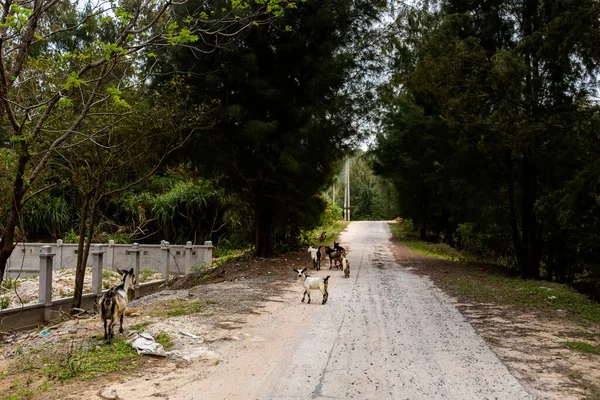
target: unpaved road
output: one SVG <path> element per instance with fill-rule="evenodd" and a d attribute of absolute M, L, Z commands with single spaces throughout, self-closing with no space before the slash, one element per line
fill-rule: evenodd
<path fill-rule="evenodd" d="M 344 280 L 342 272 L 324 266 L 319 275 L 331 275 L 328 304 L 321 306 L 321 293 L 313 292 L 313 304 L 300 303 L 302 288 L 297 284 L 282 296 L 268 301 L 259 315 L 247 315 L 243 332 L 245 340 L 231 340 L 214 346 L 219 361 L 196 361 L 186 367 L 161 371 L 135 379 L 127 379 L 104 388 L 99 394 L 87 398 L 116 398 L 125 399 L 162 398 L 172 400 L 195 399 L 508 399 L 527 399 L 531 397 L 465 320 L 446 295 L 434 287 L 428 279 L 411 273 L 395 262 L 389 247 L 391 234 L 386 222 L 352 222 L 340 237 L 340 243 L 346 247 L 351 264 L 351 278 Z"/>

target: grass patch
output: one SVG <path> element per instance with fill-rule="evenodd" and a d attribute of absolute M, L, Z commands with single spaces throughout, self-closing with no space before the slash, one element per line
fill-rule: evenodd
<path fill-rule="evenodd" d="M 143 322 L 136 324 L 129 327 L 130 330 L 135 330 L 139 332 L 143 331 L 143 330 L 152 323 L 149 322 Z"/>
<path fill-rule="evenodd" d="M 521 278 L 509 276 L 502 267 L 490 264 L 479 263 L 473 256 L 466 256 L 446 245 L 428 243 L 417 240 L 416 234 L 409 223 L 390 223 L 390 229 L 399 240 L 413 251 L 417 253 L 455 262 L 456 267 L 450 267 L 446 273 L 440 275 L 441 281 L 452 295 L 462 297 L 467 301 L 514 306 L 529 311 L 536 311 L 549 312 L 560 310 L 566 311 L 569 319 L 581 325 L 588 326 L 600 323 L 600 307 L 597 303 L 566 285 L 538 280 L 525 280 Z"/>
<path fill-rule="evenodd" d="M 22 388 L 14 391 L 14 393 L 1 397 L 0 396 L 0 400 L 26 400 L 35 399 L 34 394 L 35 396 L 35 392 L 31 389 L 26 388 Z"/>
<path fill-rule="evenodd" d="M 158 334 L 154 336 L 155 341 L 161 344 L 165 349 L 170 348 L 173 344 L 171 337 L 166 333 L 164 332 L 159 332 Z"/>
<path fill-rule="evenodd" d="M 112 345 L 105 344 L 81 346 L 71 346 L 63 358 L 56 363 L 43 367 L 43 371 L 48 378 L 54 380 L 62 381 L 77 377 L 81 379 L 89 379 L 108 374 L 112 372 L 116 372 L 132 368 L 139 356 L 130 344 L 126 343 L 124 337 L 121 336 L 112 340 Z"/>
<path fill-rule="evenodd" d="M 16 278 L 6 277 L 3 281 L 0 287 L 2 290 L 6 291 L 10 291 L 14 290 L 18 287 L 20 283 L 18 279 Z"/>
<path fill-rule="evenodd" d="M 164 303 L 166 310 L 152 312 L 151 315 L 156 316 L 162 316 L 171 317 L 187 315 L 200 312 L 202 311 L 202 309 L 207 303 L 199 300 L 191 301 L 186 299 L 178 298 L 176 299 L 169 300 Z"/>
<path fill-rule="evenodd" d="M 42 398 L 41 393 L 48 391 L 52 383 L 64 382 L 74 378 L 85 380 L 94 378 L 116 372 L 132 369 L 138 366 L 140 357 L 122 335 L 114 338 L 112 344 L 106 344 L 95 339 L 77 343 L 70 342 L 54 345 L 45 345 L 26 351 L 17 351 L 18 356 L 15 360 L 2 374 L 2 379 L 16 378 L 10 384 L 10 388 L 3 393 L 0 400 L 22 400 Z M 27 374 L 24 381 L 23 374 Z"/>
<path fill-rule="evenodd" d="M 0 310 L 4 309 L 9 307 L 10 303 L 10 299 L 7 297 L 0 297 Z"/>
<path fill-rule="evenodd" d="M 157 272 L 146 268 L 139 272 L 139 282 L 145 282 L 149 281 L 149 278 Z"/>
<path fill-rule="evenodd" d="M 422 255 L 446 260 L 459 262 L 470 261 L 475 261 L 448 245 L 440 243 L 431 243 L 418 240 L 418 237 L 412 229 L 410 223 L 406 222 L 400 223 L 392 223 L 388 224 L 393 234 L 399 239 L 401 243 L 408 247 L 412 251 Z"/>
<path fill-rule="evenodd" d="M 114 286 L 118 285 L 121 280 L 121 277 L 117 272 L 105 269 L 103 269 L 102 274 L 102 285 L 103 289 L 109 289 Z"/>
<path fill-rule="evenodd" d="M 600 346 L 598 345 L 595 346 L 588 343 L 582 342 L 565 342 L 564 344 L 567 348 L 581 352 L 591 354 L 599 354 L 600 356 Z"/>
<path fill-rule="evenodd" d="M 486 303 L 491 302 L 499 304 L 511 305 L 530 310 L 551 312 L 558 309 L 566 311 L 570 316 L 574 316 L 577 322 L 587 325 L 600 323 L 600 306 L 595 302 L 565 285 L 545 281 L 527 280 L 515 277 L 510 277 L 483 271 L 473 267 L 467 274 L 451 275 L 444 279 L 453 294 L 465 297 L 473 301 Z"/>

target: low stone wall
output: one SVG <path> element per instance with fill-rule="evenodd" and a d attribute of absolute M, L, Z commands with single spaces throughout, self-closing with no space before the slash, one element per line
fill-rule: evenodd
<path fill-rule="evenodd" d="M 184 245 L 174 245 L 164 241 L 155 245 L 135 245 L 116 244 L 111 240 L 107 245 L 95 244 L 93 246 L 101 245 L 106 251 L 104 268 L 115 271 L 119 269 L 127 269 L 131 267 L 132 251 L 134 247 L 140 250 L 140 263 L 142 269 L 147 269 L 157 272 L 161 272 L 164 264 L 168 264 L 168 273 L 174 275 L 186 275 L 196 267 L 212 263 L 212 251 L 213 247 L 211 242 L 207 242 L 203 245 L 193 245 L 191 241 Z M 39 252 L 42 246 L 50 246 L 54 255 L 53 270 L 68 269 L 76 268 L 78 244 L 65 244 L 60 239 L 55 243 L 18 243 L 8 261 L 6 276 L 14 278 L 18 276 L 22 278 L 37 275 L 39 271 Z"/>

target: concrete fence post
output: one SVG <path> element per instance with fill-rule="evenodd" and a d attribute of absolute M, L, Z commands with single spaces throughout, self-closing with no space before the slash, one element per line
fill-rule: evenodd
<path fill-rule="evenodd" d="M 39 287 L 39 303 L 45 304 L 44 321 L 49 321 L 51 318 L 52 294 L 52 283 L 53 259 L 56 253 L 52 253 L 52 249 L 50 245 L 46 245 L 41 247 L 39 252 L 40 262 Z"/>
<path fill-rule="evenodd" d="M 212 256 L 213 246 L 212 241 L 205 241 L 203 245 L 208 246 L 204 250 L 202 261 L 208 264 L 212 264 Z"/>
<path fill-rule="evenodd" d="M 105 267 L 110 270 L 115 271 L 116 269 L 114 264 L 115 254 L 114 240 L 110 239 L 108 243 L 108 246 L 107 259 L 105 263 Z"/>
<path fill-rule="evenodd" d="M 54 270 L 58 270 L 62 269 L 63 265 L 63 240 L 61 239 L 57 239 L 56 244 L 56 257 L 54 260 Z"/>
<path fill-rule="evenodd" d="M 130 258 L 130 268 L 134 268 L 135 278 L 136 282 L 134 286 L 135 294 L 136 298 L 139 294 L 139 289 L 140 281 L 139 283 L 140 275 L 139 277 L 140 261 L 140 252 L 141 250 L 138 243 L 133 243 L 131 249 L 129 250 Z"/>
<path fill-rule="evenodd" d="M 162 274 L 162 279 L 167 280 L 170 268 L 170 262 L 171 256 L 169 247 L 170 243 L 164 240 L 161 241 L 162 261 L 160 267 L 160 271 Z"/>
<path fill-rule="evenodd" d="M 104 255 L 106 252 L 103 245 L 96 244 L 92 246 L 91 255 L 92 253 L 92 293 L 98 296 L 102 296 L 102 281 L 104 262 Z"/>
<path fill-rule="evenodd" d="M 184 273 L 185 275 L 189 274 L 191 270 L 192 264 L 192 251 L 193 249 L 192 242 L 188 240 L 185 246 L 184 245 L 185 251 Z"/>

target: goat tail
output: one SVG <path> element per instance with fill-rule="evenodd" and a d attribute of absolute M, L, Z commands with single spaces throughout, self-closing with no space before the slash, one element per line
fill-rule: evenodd
<path fill-rule="evenodd" d="M 110 313 L 110 311 L 113 301 L 112 297 L 106 294 L 105 295 L 100 304 L 100 313 L 101 319 L 105 319 Z"/>

